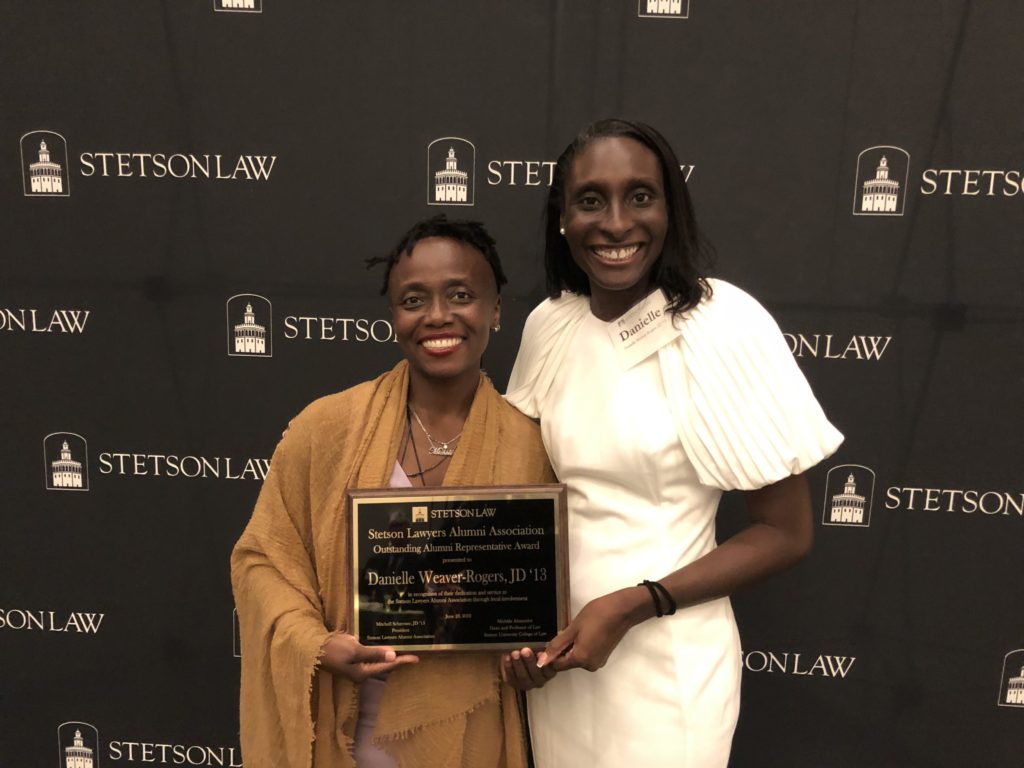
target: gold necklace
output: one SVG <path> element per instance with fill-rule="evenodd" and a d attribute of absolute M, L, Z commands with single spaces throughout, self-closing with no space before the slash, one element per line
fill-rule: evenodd
<path fill-rule="evenodd" d="M 454 443 L 461 437 L 464 430 L 454 437 L 447 441 L 435 440 L 426 428 L 415 410 L 409 404 L 408 408 L 417 422 L 427 439 L 430 446 L 428 451 L 431 455 L 446 456 L 453 456 L 455 448 L 450 445 Z"/>
<path fill-rule="evenodd" d="M 411 481 L 418 476 L 425 487 L 426 485 L 425 475 L 445 463 L 451 457 L 445 456 L 438 460 L 435 464 L 423 469 L 420 461 L 411 430 L 411 423 L 407 416 L 407 437 L 404 441 L 401 460 L 399 462 L 400 466 L 404 464 L 409 445 L 412 444 L 414 458 L 418 471 L 414 473 L 408 472 L 403 467 L 402 470 Z"/>

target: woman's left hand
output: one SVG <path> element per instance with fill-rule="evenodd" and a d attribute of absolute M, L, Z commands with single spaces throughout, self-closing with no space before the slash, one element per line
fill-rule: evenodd
<path fill-rule="evenodd" d="M 318 665 L 333 674 L 342 676 L 358 684 L 370 677 L 388 673 L 401 665 L 418 663 L 418 657 L 410 654 L 398 655 L 392 648 L 385 646 L 364 646 L 352 635 L 341 631 L 330 634 L 322 645 Z"/>
<path fill-rule="evenodd" d="M 650 601 L 647 591 L 642 588 L 633 587 L 620 590 L 589 601 L 567 627 L 550 641 L 545 649 L 538 657 L 538 665 L 543 669 L 549 665 L 557 672 L 579 667 L 594 672 L 602 667 L 628 630 L 645 617 L 643 610 Z"/>

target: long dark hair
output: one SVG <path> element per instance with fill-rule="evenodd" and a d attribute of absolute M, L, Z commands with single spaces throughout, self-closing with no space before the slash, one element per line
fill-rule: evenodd
<path fill-rule="evenodd" d="M 590 296 L 589 278 L 573 259 L 566 240 L 560 233 L 560 219 L 564 212 L 566 179 L 574 159 L 592 140 L 609 137 L 621 137 L 635 140 L 652 151 L 658 159 L 663 178 L 668 216 L 668 226 L 663 249 L 651 268 L 652 283 L 663 289 L 669 299 L 669 309 L 675 317 L 696 306 L 702 298 L 711 294 L 711 288 L 705 277 L 713 258 L 713 249 L 700 233 L 696 223 L 693 207 L 677 157 L 664 137 L 655 129 L 644 123 L 612 118 L 598 121 L 585 128 L 561 154 L 556 164 L 546 206 L 545 235 L 545 265 L 548 297 L 557 298 L 563 290 Z"/>

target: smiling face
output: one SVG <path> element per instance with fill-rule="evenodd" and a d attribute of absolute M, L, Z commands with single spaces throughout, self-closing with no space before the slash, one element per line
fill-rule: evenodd
<path fill-rule="evenodd" d="M 500 301 L 494 275 L 484 256 L 469 244 L 443 237 L 429 237 L 417 242 L 410 253 L 401 255 L 391 270 L 387 293 L 398 343 L 410 365 L 410 376 L 415 378 L 476 380 L 491 328 L 499 323 Z"/>
<path fill-rule="evenodd" d="M 593 140 L 582 149 L 573 161 L 566 179 L 564 208 L 561 221 L 572 258 L 589 278 L 592 312 L 602 320 L 611 320 L 619 316 L 649 293 L 651 268 L 662 251 L 668 227 L 668 214 L 662 173 L 657 156 L 642 144 L 630 138 L 605 137 Z"/>

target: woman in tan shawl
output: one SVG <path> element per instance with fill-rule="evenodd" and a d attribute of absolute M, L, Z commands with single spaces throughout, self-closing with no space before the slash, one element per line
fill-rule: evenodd
<path fill-rule="evenodd" d="M 553 482 L 537 427 L 499 396 L 479 366 L 490 332 L 499 328 L 501 284 L 506 282 L 491 239 L 478 223 L 448 222 L 441 216 L 413 226 L 386 260 L 385 288 L 403 361 L 382 376 L 313 403 L 294 419 L 277 449 L 251 519 L 232 554 L 231 571 L 242 642 L 241 743 L 246 768 L 331 768 L 366 764 L 411 767 L 518 768 L 526 764 L 522 724 L 514 691 L 501 681 L 498 654 L 474 654 L 434 657 L 396 656 L 392 649 L 362 646 L 345 630 L 345 553 L 348 542 L 342 516 L 345 489 L 399 485 L 473 485 Z M 370 739 L 365 715 L 380 707 Z"/>

